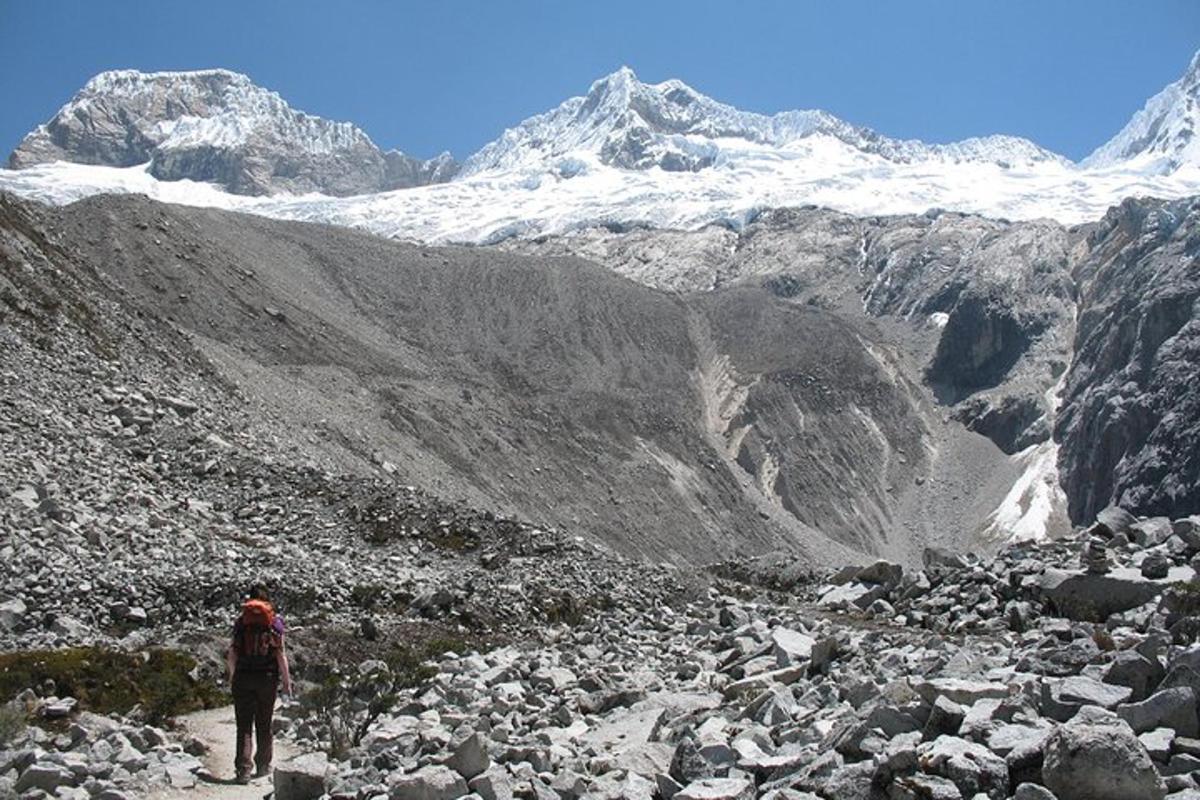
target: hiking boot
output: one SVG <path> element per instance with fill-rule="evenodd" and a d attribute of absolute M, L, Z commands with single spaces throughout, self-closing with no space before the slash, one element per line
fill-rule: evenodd
<path fill-rule="evenodd" d="M 240 771 L 236 774 L 235 783 L 242 785 L 246 785 L 250 783 L 251 779 L 251 774 L 247 771 Z"/>
<path fill-rule="evenodd" d="M 269 764 L 265 766 L 258 766 L 254 773 L 254 778 L 260 778 L 269 776 L 271 773 L 271 768 Z"/>

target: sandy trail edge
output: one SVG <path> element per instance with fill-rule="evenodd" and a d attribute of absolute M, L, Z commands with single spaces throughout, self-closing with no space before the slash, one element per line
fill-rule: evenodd
<path fill-rule="evenodd" d="M 210 798 L 224 800 L 260 800 L 274 792 L 270 778 L 255 779 L 248 785 L 239 785 L 232 782 L 234 774 L 235 728 L 233 705 L 178 717 L 177 721 L 186 733 L 202 741 L 209 749 L 203 758 L 204 768 L 198 775 L 197 785 L 190 789 L 165 787 L 153 790 L 145 796 L 151 800 L 170 800 L 174 798 L 193 800 L 206 800 Z M 300 753 L 292 742 L 277 736 L 274 741 L 274 763 L 277 764 Z"/>

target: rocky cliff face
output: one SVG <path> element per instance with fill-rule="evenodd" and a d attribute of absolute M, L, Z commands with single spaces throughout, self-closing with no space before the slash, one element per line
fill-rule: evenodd
<path fill-rule="evenodd" d="M 1064 483 L 1074 519 L 1086 520 L 1111 502 L 1147 514 L 1194 513 L 1200 506 L 1200 400 L 1194 386 L 1200 362 L 1200 199 L 1170 202 L 1131 200 L 1112 210 L 1087 238 L 1086 250 L 1074 271 L 1081 288 L 1079 320 L 1074 343 L 1075 356 L 1063 392 L 1063 407 L 1054 437 L 1062 442 Z"/>
<path fill-rule="evenodd" d="M 49 121 L 31 132 L 11 155 L 8 166 L 17 169 L 56 160 L 123 167 L 149 163 L 151 174 L 163 181 L 188 180 L 217 184 L 234 193 L 253 195 L 316 192 L 333 195 L 352 195 L 447 181 L 457 167 L 447 154 L 430 161 L 419 161 L 396 151 L 382 152 L 365 133 L 350 123 L 334 122 L 293 110 L 278 95 L 253 84 L 246 76 L 223 70 L 172 73 L 106 72 L 95 77 Z"/>

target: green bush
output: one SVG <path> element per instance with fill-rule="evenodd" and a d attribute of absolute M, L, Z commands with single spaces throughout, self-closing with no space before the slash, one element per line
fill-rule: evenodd
<path fill-rule="evenodd" d="M 330 756 L 339 759 L 345 757 L 350 748 L 359 745 L 377 719 L 394 707 L 401 691 L 423 686 L 437 674 L 437 670 L 424 662 L 447 651 L 452 641 L 447 639 L 434 639 L 418 650 L 404 646 L 395 646 L 382 658 L 386 668 L 362 674 L 354 664 L 343 670 L 335 669 L 317 686 L 304 694 L 302 704 L 304 711 L 320 720 L 328 728 L 330 739 Z"/>
<path fill-rule="evenodd" d="M 163 649 L 139 653 L 125 653 L 92 647 L 41 651 L 24 651 L 0 655 L 0 698 L 10 698 L 26 688 L 38 688 L 48 680 L 54 681 L 57 695 L 74 697 L 83 708 L 102 714 L 126 713 L 139 705 L 150 722 L 157 723 L 179 714 L 223 705 L 229 701 L 216 686 L 192 679 L 190 674 L 197 665 L 193 658 L 181 652 Z"/>

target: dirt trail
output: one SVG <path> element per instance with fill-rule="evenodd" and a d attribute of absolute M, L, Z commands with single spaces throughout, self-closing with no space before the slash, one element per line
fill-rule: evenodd
<path fill-rule="evenodd" d="M 191 800 L 259 800 L 270 795 L 273 790 L 270 778 L 257 778 L 247 785 L 234 784 L 235 720 L 233 706 L 225 706 L 180 717 L 178 721 L 188 735 L 194 736 L 205 744 L 209 750 L 203 758 L 204 769 L 199 772 L 197 785 L 190 789 L 168 787 L 149 794 L 150 800 L 171 800 L 175 798 Z M 274 743 L 274 762 L 277 764 L 299 753 L 298 749 L 288 740 L 276 736 Z"/>

